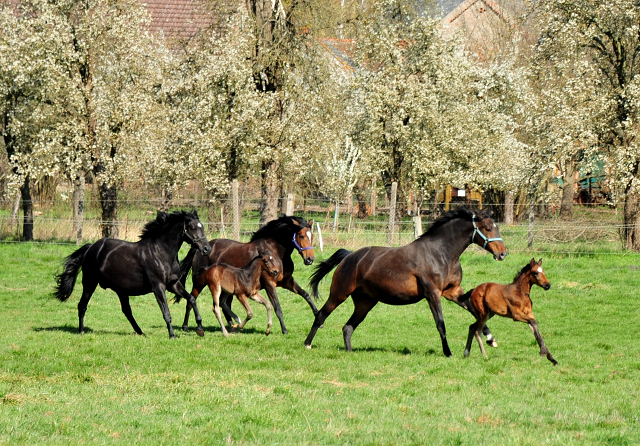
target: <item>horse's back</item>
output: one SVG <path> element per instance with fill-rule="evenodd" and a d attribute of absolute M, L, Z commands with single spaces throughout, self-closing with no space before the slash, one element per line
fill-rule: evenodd
<path fill-rule="evenodd" d="M 140 244 L 112 238 L 103 238 L 94 243 L 89 249 L 84 258 L 83 267 L 84 275 L 88 276 L 86 280 L 95 280 L 102 288 L 110 288 L 117 292 L 122 291 L 130 295 L 136 295 L 145 294 L 151 291 L 144 264 L 141 260 Z"/>

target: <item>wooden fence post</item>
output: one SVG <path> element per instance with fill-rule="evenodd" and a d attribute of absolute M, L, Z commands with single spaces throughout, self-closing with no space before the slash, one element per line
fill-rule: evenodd
<path fill-rule="evenodd" d="M 423 233 L 422 226 L 422 220 L 420 215 L 418 215 L 413 217 L 414 229 L 414 239 L 418 239 Z"/>
<path fill-rule="evenodd" d="M 78 246 L 82 244 L 83 234 L 83 217 L 85 193 L 85 176 L 82 172 L 78 177 L 75 183 L 74 192 L 74 228 L 76 232 L 76 245 Z"/>
<path fill-rule="evenodd" d="M 233 217 L 233 239 L 239 241 L 240 239 L 240 220 L 239 197 L 239 188 L 237 179 L 232 180 L 232 195 Z"/>
<path fill-rule="evenodd" d="M 333 231 L 334 233 L 337 232 L 338 227 L 339 209 L 339 202 L 337 198 L 335 202 L 334 218 L 333 227 Z"/>
<path fill-rule="evenodd" d="M 396 209 L 397 193 L 397 182 L 393 181 L 391 185 L 391 194 L 389 206 L 389 218 L 387 240 L 387 244 L 391 247 L 393 240 L 393 236 L 395 228 Z"/>
<path fill-rule="evenodd" d="M 289 193 L 288 195 L 287 193 L 287 198 L 285 214 L 287 216 L 293 216 L 294 212 L 294 195 L 293 193 Z"/>
<path fill-rule="evenodd" d="M 529 217 L 528 238 L 528 248 L 531 249 L 533 248 L 534 238 L 533 232 L 534 228 L 534 209 L 533 198 L 530 198 L 531 201 L 529 205 Z"/>

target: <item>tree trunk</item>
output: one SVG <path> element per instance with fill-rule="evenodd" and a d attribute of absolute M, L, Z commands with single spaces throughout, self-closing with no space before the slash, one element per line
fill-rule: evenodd
<path fill-rule="evenodd" d="M 640 221 L 639 198 L 638 193 L 628 193 L 624 205 L 624 225 L 621 231 L 624 247 L 629 250 L 640 251 Z"/>
<path fill-rule="evenodd" d="M 509 225 L 514 225 L 514 196 L 513 192 L 505 192 L 505 201 L 504 220 L 504 224 Z"/>
<path fill-rule="evenodd" d="M 33 241 L 33 205 L 30 188 L 30 180 L 28 174 L 23 184 L 20 189 L 21 193 L 23 212 L 23 234 L 22 239 L 26 241 Z"/>
<path fill-rule="evenodd" d="M 277 218 L 278 206 L 278 180 L 277 173 L 278 165 L 276 161 L 272 160 L 263 162 L 262 167 L 262 194 L 263 206 L 261 212 L 259 224 L 263 226 L 270 221 Z"/>
<path fill-rule="evenodd" d="M 354 187 L 354 192 L 358 203 L 357 212 L 357 218 L 364 219 L 368 217 L 368 213 L 366 199 L 363 187 L 357 184 Z"/>
<path fill-rule="evenodd" d="M 99 187 L 100 200 L 102 212 L 102 220 L 101 224 L 102 232 L 102 236 L 106 238 L 117 238 L 119 234 L 118 225 L 117 204 L 118 206 L 117 197 L 117 186 L 111 186 L 103 182 Z"/>
<path fill-rule="evenodd" d="M 575 179 L 574 178 L 575 171 L 574 166 L 572 162 L 567 162 L 564 178 L 563 177 L 564 182 L 560 212 L 560 219 L 570 220 L 572 217 L 574 190 Z"/>

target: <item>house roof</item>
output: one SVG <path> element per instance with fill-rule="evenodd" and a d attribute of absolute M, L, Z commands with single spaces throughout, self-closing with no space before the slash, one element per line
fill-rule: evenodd
<path fill-rule="evenodd" d="M 167 37 L 172 38 L 187 38 L 192 37 L 212 23 L 202 3 L 197 0 L 142 0 L 141 3 L 145 5 L 151 16 L 152 20 L 150 27 L 151 31 L 163 33 Z"/>

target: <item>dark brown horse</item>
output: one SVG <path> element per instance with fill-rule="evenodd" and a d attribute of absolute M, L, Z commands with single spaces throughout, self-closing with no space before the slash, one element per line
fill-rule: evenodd
<path fill-rule="evenodd" d="M 354 252 L 339 250 L 326 261 L 321 263 L 313 274 L 310 282 L 313 295 L 317 296 L 319 281 L 334 268 L 338 266 L 333 276 L 329 298 L 317 314 L 305 344 L 309 348 L 318 329 L 335 308 L 351 296 L 354 303 L 354 312 L 343 328 L 343 333 L 346 351 L 351 351 L 351 337 L 353 332 L 375 305 L 379 302 L 391 305 L 404 305 L 416 303 L 425 298 L 428 302 L 441 338 L 444 355 L 451 356 L 447 340 L 441 305 L 441 296 L 462 305 L 457 299 L 464 294 L 461 287 L 462 273 L 459 257 L 471 243 L 475 243 L 492 253 L 497 260 L 503 260 L 507 253 L 496 225 L 488 215 L 463 209 L 459 209 L 447 213 L 435 221 L 423 235 L 410 244 L 398 248 L 376 247 L 367 247 Z"/>
<path fill-rule="evenodd" d="M 228 333 L 221 319 L 220 306 L 220 296 L 223 291 L 230 295 L 235 295 L 244 307 L 247 313 L 247 318 L 239 325 L 239 329 L 244 328 L 246 322 L 252 318 L 253 313 L 248 302 L 250 298 L 266 306 L 268 317 L 268 325 L 266 335 L 270 333 L 272 323 L 271 312 L 271 307 L 268 301 L 257 293 L 261 289 L 260 276 L 265 273 L 275 278 L 281 273 L 281 264 L 278 258 L 271 255 L 269 250 L 261 251 L 249 264 L 242 268 L 238 268 L 222 263 L 213 264 L 207 267 L 201 267 L 195 275 L 194 283 L 201 289 L 208 285 L 213 297 L 213 311 L 221 326 L 222 333 L 227 337 Z"/>
<path fill-rule="evenodd" d="M 185 281 L 189 270 L 197 271 L 202 267 L 217 263 L 223 263 L 239 268 L 246 265 L 257 256 L 260 250 L 268 250 L 282 262 L 282 274 L 275 278 L 264 272 L 261 277 L 261 288 L 265 290 L 274 308 L 280 323 L 283 335 L 288 332 L 284 323 L 282 312 L 275 287 L 282 287 L 302 296 L 307 302 L 315 315 L 318 310 L 307 292 L 299 286 L 293 278 L 294 264 L 291 258 L 294 249 L 298 252 L 304 261 L 305 265 L 311 265 L 315 259 L 312 246 L 312 232 L 313 220 L 307 221 L 301 217 L 291 216 L 283 216 L 269 222 L 255 232 L 248 243 L 243 243 L 226 239 L 215 239 L 210 241 L 211 251 L 208 256 L 203 256 L 195 249 L 191 249 L 181 263 L 183 277 Z M 239 324 L 239 319 L 230 311 L 231 295 L 223 292 L 220 303 L 225 316 L 228 320 L 234 318 Z M 191 307 L 188 302 L 182 330 L 188 331 L 188 321 Z M 194 281 L 192 294 L 197 297 L 202 290 Z"/>
<path fill-rule="evenodd" d="M 176 294 L 176 300 L 183 296 L 195 306 L 198 336 L 204 335 L 204 331 L 194 297 L 187 292 L 180 281 L 181 273 L 177 255 L 183 241 L 191 244 L 193 250 L 200 250 L 205 256 L 210 249 L 196 211 L 191 212 L 175 212 L 168 214 L 160 211 L 155 220 L 146 224 L 138 241 L 134 243 L 111 238 L 103 238 L 92 244 L 87 244 L 75 251 L 64 260 L 64 271 L 56 276 L 57 284 L 54 295 L 61 301 L 66 301 L 72 293 L 80 268 L 83 272 L 82 282 L 83 290 L 78 307 L 80 334 L 84 332 L 84 318 L 88 303 L 97 286 L 114 290 L 120 299 L 121 309 L 137 334 L 144 335 L 132 314 L 129 297 L 153 292 L 163 314 L 170 337 L 175 337 L 171 322 L 171 316 L 165 294 L 166 289 Z"/>
<path fill-rule="evenodd" d="M 472 311 L 476 317 L 476 322 L 470 325 L 467 342 L 464 354 L 469 356 L 473 338 L 475 335 L 484 357 L 487 357 L 480 335 L 479 327 L 483 326 L 493 315 L 498 315 L 527 323 L 531 329 L 540 347 L 540 355 L 544 356 L 556 366 L 557 362 L 550 354 L 539 331 L 538 326 L 532 311 L 532 302 L 530 298 L 530 291 L 533 284 L 540 286 L 545 290 L 549 289 L 551 285 L 542 268 L 542 258 L 537 262 L 533 258 L 515 277 L 512 284 L 506 285 L 491 283 L 483 283 L 465 294 L 460 300 L 470 302 Z"/>

